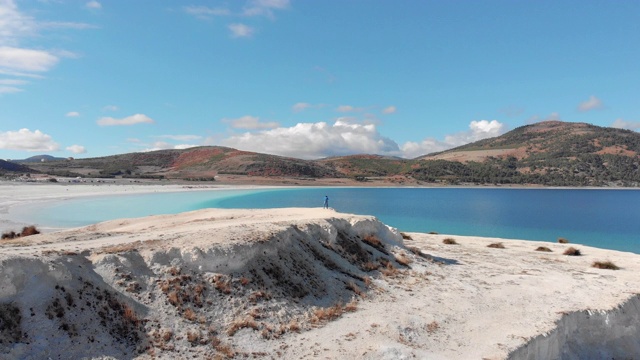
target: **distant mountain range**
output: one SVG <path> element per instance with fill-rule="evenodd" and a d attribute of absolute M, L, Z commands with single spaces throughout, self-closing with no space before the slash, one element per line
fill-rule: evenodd
<path fill-rule="evenodd" d="M 307 160 L 243 151 L 219 146 L 125 154 L 96 158 L 70 160 L 50 157 L 34 162 L 28 159 L 20 162 L 39 172 L 57 175 L 95 177 L 169 178 L 177 179 L 210 180 L 217 175 L 228 175 L 297 178 L 349 178 L 364 182 L 371 178 L 392 180 L 404 179 L 409 183 L 531 184 L 561 186 L 640 186 L 640 134 L 627 130 L 599 127 L 587 124 L 550 121 L 519 127 L 501 136 L 472 143 L 442 152 L 409 159 L 375 155 L 355 155 L 314 160 Z"/>

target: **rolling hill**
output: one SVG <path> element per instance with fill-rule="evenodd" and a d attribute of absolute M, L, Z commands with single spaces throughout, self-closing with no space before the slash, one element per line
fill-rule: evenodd
<path fill-rule="evenodd" d="M 173 179 L 212 180 L 217 175 L 236 175 L 240 177 L 295 178 L 325 179 L 330 178 L 348 178 L 363 182 L 373 177 L 382 182 L 416 184 L 432 183 L 455 184 L 528 184 L 558 186 L 640 186 L 640 134 L 627 130 L 600 127 L 587 124 L 550 121 L 519 127 L 501 136 L 479 141 L 442 152 L 411 159 L 374 155 L 355 155 L 312 160 L 306 160 L 251 152 L 216 146 L 124 154 L 97 158 L 53 160 L 24 164 L 40 172 L 55 175 L 98 177 L 163 178 Z"/>

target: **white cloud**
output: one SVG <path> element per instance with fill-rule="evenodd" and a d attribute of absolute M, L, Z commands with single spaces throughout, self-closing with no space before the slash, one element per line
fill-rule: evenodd
<path fill-rule="evenodd" d="M 385 108 L 381 111 L 385 114 L 392 114 L 396 112 L 397 110 L 396 106 L 389 106 Z"/>
<path fill-rule="evenodd" d="M 263 129 L 271 129 L 279 127 L 279 123 L 275 122 L 260 122 L 260 118 L 247 115 L 236 119 L 223 119 L 222 121 L 230 124 L 233 128 L 250 130 Z"/>
<path fill-rule="evenodd" d="M 104 107 L 103 106 L 103 111 L 110 111 L 114 112 L 119 110 L 119 107 L 115 105 L 108 105 Z"/>
<path fill-rule="evenodd" d="M 22 85 L 27 83 L 27 81 L 15 79 L 0 79 L 0 85 Z"/>
<path fill-rule="evenodd" d="M 101 126 L 125 126 L 137 124 L 142 123 L 155 123 L 155 121 L 147 116 L 143 114 L 136 114 L 131 116 L 119 119 L 114 118 L 110 117 L 104 117 L 98 120 L 97 119 L 97 124 Z"/>
<path fill-rule="evenodd" d="M 244 38 L 253 36 L 255 30 L 251 27 L 241 23 L 233 23 L 235 24 L 230 24 L 228 27 L 231 32 L 231 36 L 234 38 Z"/>
<path fill-rule="evenodd" d="M 101 9 L 102 7 L 101 3 L 97 1 L 93 0 L 86 3 L 85 6 L 90 9 Z"/>
<path fill-rule="evenodd" d="M 185 6 L 183 9 L 187 14 L 195 16 L 199 18 L 208 18 L 212 16 L 228 16 L 232 14 L 228 9 L 224 8 L 215 8 L 204 6 Z"/>
<path fill-rule="evenodd" d="M 591 95 L 588 100 L 581 102 L 578 106 L 578 110 L 582 112 L 586 112 L 589 111 L 603 108 L 603 104 L 601 100 L 595 96 Z"/>
<path fill-rule="evenodd" d="M 299 123 L 292 127 L 266 130 L 255 133 L 246 133 L 228 138 L 221 141 L 223 145 L 245 150 L 309 159 L 349 154 L 360 154 L 358 153 L 396 155 L 400 154 L 398 146 L 395 142 L 388 138 L 381 136 L 374 125 L 351 124 L 341 121 L 336 121 L 332 126 L 324 122 L 312 123 Z"/>
<path fill-rule="evenodd" d="M 0 94 L 13 93 L 15 93 L 23 91 L 23 89 L 15 87 L 9 86 L 0 86 Z"/>
<path fill-rule="evenodd" d="M 612 123 L 611 127 L 615 128 L 633 130 L 635 131 L 640 130 L 640 122 L 634 121 L 628 121 L 621 119 L 617 119 Z"/>
<path fill-rule="evenodd" d="M 12 73 L 17 74 L 21 72 L 44 72 L 49 70 L 58 63 L 59 58 L 46 51 L 28 49 L 5 46 L 0 46 L 0 69 L 5 71 L 7 73 Z"/>
<path fill-rule="evenodd" d="M 252 0 L 244 9 L 243 15 L 248 16 L 266 16 L 270 18 L 274 18 L 273 10 L 283 10 L 288 8 L 290 4 L 290 0 Z"/>
<path fill-rule="evenodd" d="M 159 150 L 180 149 L 185 149 L 193 147 L 201 146 L 202 145 L 186 144 L 177 144 L 179 145 L 172 144 L 165 142 L 159 141 L 152 144 L 151 147 L 141 150 L 143 152 L 155 151 Z"/>
<path fill-rule="evenodd" d="M 444 142 L 432 138 L 428 138 L 420 142 L 408 142 L 402 145 L 403 156 L 407 158 L 413 158 L 430 153 L 441 151 L 484 139 L 498 136 L 503 134 L 507 130 L 505 125 L 496 120 L 482 120 L 478 121 L 471 121 L 469 125 L 469 130 L 467 131 L 445 136 Z"/>
<path fill-rule="evenodd" d="M 359 107 L 355 107 L 350 105 L 341 105 L 336 108 L 336 111 L 341 112 L 360 112 L 364 111 L 364 109 Z"/>
<path fill-rule="evenodd" d="M 560 115 L 556 112 L 552 112 L 552 113 L 547 116 L 548 117 L 541 118 L 540 116 L 536 115 L 533 116 L 529 118 L 526 122 L 528 124 L 532 124 L 540 122 L 549 121 L 562 121 Z"/>
<path fill-rule="evenodd" d="M 79 117 L 80 115 L 80 113 L 76 111 L 72 111 L 67 113 L 64 115 L 67 117 Z"/>
<path fill-rule="evenodd" d="M 161 135 L 159 136 L 155 136 L 158 138 L 162 138 L 180 141 L 188 141 L 202 139 L 202 136 L 196 135 Z"/>
<path fill-rule="evenodd" d="M 18 10 L 17 6 L 13 0 L 0 0 L 0 44 L 17 44 L 19 38 L 33 35 L 35 32 L 36 24 L 33 18 L 23 14 Z"/>
<path fill-rule="evenodd" d="M 39 130 L 31 131 L 28 129 L 24 128 L 17 131 L 0 132 L 0 149 L 32 151 L 55 151 L 59 150 L 59 145 L 55 142 L 53 140 L 51 136 L 43 133 Z"/>
<path fill-rule="evenodd" d="M 298 103 L 297 103 L 292 106 L 292 110 L 295 112 L 300 112 L 305 110 L 308 108 L 312 107 L 312 105 L 308 103 L 300 102 Z"/>
<path fill-rule="evenodd" d="M 66 150 L 76 154 L 83 154 L 87 152 L 85 147 L 80 145 L 74 145 L 66 147 Z"/>

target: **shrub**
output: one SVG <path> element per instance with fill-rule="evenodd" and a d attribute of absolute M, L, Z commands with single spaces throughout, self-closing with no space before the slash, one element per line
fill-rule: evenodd
<path fill-rule="evenodd" d="M 412 240 L 412 237 L 409 235 L 403 232 L 400 233 L 403 239 L 406 240 Z"/>
<path fill-rule="evenodd" d="M 592 267 L 600 269 L 619 270 L 620 268 L 612 262 L 610 261 L 594 261 L 592 265 Z"/>
<path fill-rule="evenodd" d="M 495 243 L 494 243 L 487 245 L 487 247 L 492 248 L 503 249 L 505 248 L 503 244 L 499 242 Z"/>
<path fill-rule="evenodd" d="M 569 243 L 569 240 L 565 238 L 560 237 L 559 239 L 558 237 L 558 243 L 566 244 Z"/>
<path fill-rule="evenodd" d="M 2 234 L 1 238 L 2 240 L 9 239 L 13 239 L 17 237 L 19 235 L 14 232 L 16 231 L 9 231 L 11 232 L 6 232 Z"/>
<path fill-rule="evenodd" d="M 573 256 L 580 256 L 581 254 L 580 250 L 573 247 L 568 247 L 563 253 L 564 255 Z"/>
<path fill-rule="evenodd" d="M 541 246 L 537 248 L 536 247 L 535 251 L 546 252 L 552 252 L 552 250 L 550 248 L 542 246 Z"/>
<path fill-rule="evenodd" d="M 27 236 L 39 234 L 41 232 L 34 226 L 33 225 L 29 226 L 23 227 L 22 231 L 20 235 L 21 237 Z"/>
<path fill-rule="evenodd" d="M 384 246 L 380 240 L 379 238 L 378 238 L 374 235 L 369 235 L 365 237 L 364 236 L 363 242 L 364 242 L 373 247 L 379 250 L 383 250 L 384 252 Z"/>
<path fill-rule="evenodd" d="M 458 245 L 458 244 L 455 239 L 451 238 L 446 238 L 443 240 L 443 244 L 452 245 Z"/>
<path fill-rule="evenodd" d="M 229 336 L 233 336 L 236 332 L 243 328 L 253 328 L 251 329 L 257 330 L 259 327 L 258 323 L 252 318 L 251 317 L 247 317 L 247 318 L 233 322 L 227 331 L 227 335 Z"/>
<path fill-rule="evenodd" d="M 438 233 L 439 232 L 432 231 L 430 232 L 428 232 L 428 234 L 437 235 Z"/>

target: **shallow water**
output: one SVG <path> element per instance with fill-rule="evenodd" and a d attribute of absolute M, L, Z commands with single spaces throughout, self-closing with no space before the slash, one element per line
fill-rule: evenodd
<path fill-rule="evenodd" d="M 291 189 L 211 191 L 131 195 L 92 199 L 78 199 L 54 203 L 29 210 L 30 220 L 42 226 L 63 227 L 75 227 L 111 219 L 174 213 L 210 207 L 229 208 L 322 207 L 325 194 L 330 197 L 330 206 L 340 212 L 373 215 L 385 223 L 402 231 L 417 232 L 436 232 L 445 234 L 511 238 L 556 242 L 559 237 L 567 238 L 572 242 L 604 248 L 640 253 L 640 190 L 568 189 L 505 189 L 483 188 L 295 188 Z"/>

